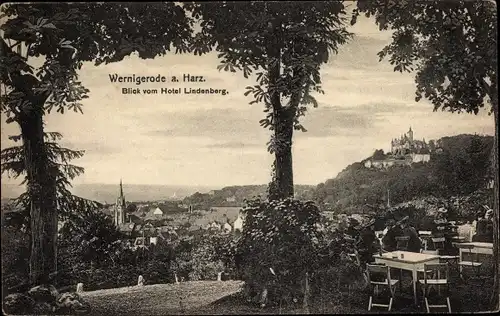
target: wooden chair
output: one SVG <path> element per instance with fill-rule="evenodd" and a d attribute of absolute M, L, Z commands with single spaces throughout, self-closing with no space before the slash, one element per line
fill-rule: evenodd
<path fill-rule="evenodd" d="M 421 250 L 421 253 L 424 254 L 434 255 L 438 256 L 439 255 L 438 250 Z M 419 275 L 423 275 L 425 271 L 428 275 L 431 275 L 433 271 L 431 270 L 425 270 L 425 268 L 423 268 L 416 271 Z M 425 289 L 423 286 L 422 288 L 423 292 Z"/>
<path fill-rule="evenodd" d="M 394 239 L 396 239 L 397 247 L 396 245 L 397 250 L 406 251 L 407 251 L 408 247 L 408 243 L 410 238 L 409 236 L 401 236 Z"/>
<path fill-rule="evenodd" d="M 459 268 L 460 277 L 463 281 L 463 268 L 465 267 L 469 267 L 476 271 L 476 277 L 480 277 L 480 269 L 482 265 L 482 263 L 474 260 L 475 256 L 472 252 L 474 245 L 461 245 L 462 251 L 462 256 L 460 257 L 460 261 L 458 262 Z M 469 260 L 465 260 L 465 255 L 468 254 Z"/>
<path fill-rule="evenodd" d="M 434 249 L 439 251 L 438 252 L 440 253 L 444 250 L 445 246 L 446 237 L 433 237 L 431 238 L 434 246 Z"/>
<path fill-rule="evenodd" d="M 419 238 L 420 240 L 424 250 L 428 250 L 429 244 L 429 240 L 430 242 L 431 237 L 427 235 L 419 235 Z"/>
<path fill-rule="evenodd" d="M 371 294 L 369 300 L 368 311 L 371 311 L 371 307 L 384 307 L 388 308 L 388 311 L 391 311 L 393 301 L 395 294 L 395 285 L 400 281 L 391 279 L 390 268 L 384 265 L 378 265 L 368 264 L 367 267 L 368 277 L 369 283 L 371 287 Z M 380 291 L 378 291 L 380 287 L 384 287 L 388 289 L 390 296 L 388 304 L 378 303 L 373 302 L 375 295 Z"/>
<path fill-rule="evenodd" d="M 352 262 L 353 261 L 358 266 L 360 267 L 361 266 L 361 262 L 359 254 L 360 253 L 356 250 L 355 249 L 353 253 L 349 253 L 348 255 Z"/>
<path fill-rule="evenodd" d="M 455 255 L 440 255 L 440 261 L 448 263 L 453 269 L 459 273 L 460 273 L 459 268 L 459 263 L 460 257 Z M 451 244 L 455 246 L 456 248 L 455 243 L 453 243 Z"/>
<path fill-rule="evenodd" d="M 420 278 L 419 282 L 423 287 L 423 291 L 424 297 L 427 313 L 430 313 L 430 308 L 447 308 L 449 313 L 451 313 L 451 306 L 449 298 L 449 267 L 448 263 L 441 263 L 437 264 L 424 264 L 424 271 L 433 271 L 430 273 L 424 273 L 424 278 L 422 281 Z M 429 304 L 430 292 L 432 288 L 437 289 L 438 296 L 441 296 L 442 288 L 445 288 L 445 292 L 446 304 Z"/>

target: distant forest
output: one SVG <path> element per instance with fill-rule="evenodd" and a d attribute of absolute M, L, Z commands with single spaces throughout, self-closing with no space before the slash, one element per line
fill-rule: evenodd
<path fill-rule="evenodd" d="M 219 190 L 214 190 L 210 192 L 204 193 L 197 192 L 190 196 L 186 197 L 183 201 L 184 204 L 193 206 L 202 209 L 208 209 L 212 206 L 243 206 L 245 198 L 246 199 L 260 196 L 264 198 L 267 194 L 268 185 L 243 185 L 241 186 L 231 186 L 225 187 Z M 295 185 L 295 191 L 297 196 L 312 196 L 315 186 L 309 185 Z"/>

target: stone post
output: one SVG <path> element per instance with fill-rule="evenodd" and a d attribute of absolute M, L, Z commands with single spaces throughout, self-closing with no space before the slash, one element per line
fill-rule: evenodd
<path fill-rule="evenodd" d="M 138 283 L 137 286 L 144 286 L 144 279 L 142 275 L 139 275 L 138 279 Z"/>
<path fill-rule="evenodd" d="M 217 281 L 222 281 L 222 273 L 224 272 L 218 272 L 217 279 Z"/>
<path fill-rule="evenodd" d="M 303 306 L 303 310 L 304 314 L 310 314 L 309 307 L 309 298 L 310 292 L 309 283 L 309 279 L 308 281 L 309 275 L 307 271 L 305 275 L 304 293 Z"/>
<path fill-rule="evenodd" d="M 83 293 L 83 283 L 78 283 L 76 289 L 76 293 Z"/>

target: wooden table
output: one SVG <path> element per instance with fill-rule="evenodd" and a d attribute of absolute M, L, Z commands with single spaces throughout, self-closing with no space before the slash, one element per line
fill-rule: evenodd
<path fill-rule="evenodd" d="M 477 242 L 467 242 L 465 243 L 459 243 L 455 244 L 461 249 L 459 249 L 460 253 L 460 258 L 462 258 L 462 254 L 463 250 L 462 246 L 468 246 L 472 245 L 474 248 L 471 249 L 471 253 L 493 255 L 493 243 Z"/>
<path fill-rule="evenodd" d="M 459 247 L 459 259 L 461 262 L 463 257 L 462 257 L 464 249 L 463 246 L 471 246 L 472 244 L 473 248 L 469 250 L 471 251 L 469 252 L 474 253 L 476 254 L 476 262 L 480 261 L 479 260 L 479 254 L 482 254 L 493 255 L 493 243 L 477 242 L 468 242 L 466 243 L 456 243 L 456 246 Z M 461 275 L 463 268 L 461 265 L 459 269 Z"/>
<path fill-rule="evenodd" d="M 415 305 L 418 305 L 417 292 L 418 270 L 424 270 L 424 264 L 435 264 L 440 262 L 440 257 L 437 255 L 424 254 L 404 251 L 395 251 L 382 254 L 382 256 L 378 255 L 374 255 L 375 261 L 377 263 L 384 264 L 392 268 L 407 270 L 412 272 L 412 279 L 413 285 L 414 299 Z M 400 256 L 403 255 L 403 258 Z"/>

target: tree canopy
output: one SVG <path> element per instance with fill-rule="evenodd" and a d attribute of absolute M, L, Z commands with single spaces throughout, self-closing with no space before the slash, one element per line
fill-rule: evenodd
<path fill-rule="evenodd" d="M 7 20 L 0 28 L 3 33 L 0 42 L 0 79 L 3 87 L 0 110 L 7 115 L 7 123 L 16 122 L 20 125 L 23 148 L 6 154 L 10 155 L 5 162 L 21 171 L 20 166 L 14 166 L 19 161 L 23 161 L 29 200 L 31 227 L 31 244 L 30 272 L 32 283 L 43 283 L 56 266 L 57 213 L 62 201 L 56 190 L 63 192 L 57 184 L 64 180 L 61 176 L 69 176 L 79 168 L 74 168 L 61 174 L 51 153 L 61 154 L 64 150 L 51 151 L 49 144 L 45 143 L 43 116 L 54 108 L 62 114 L 67 109 L 83 113 L 80 101 L 88 97 L 88 91 L 78 79 L 78 71 L 86 61 L 94 61 L 96 65 L 103 63 L 116 62 L 133 53 L 137 53 L 140 58 L 153 58 L 175 49 L 177 53 L 189 51 L 193 20 L 185 15 L 183 8 L 178 3 L 144 4 L 110 4 L 104 3 L 66 4 L 41 3 L 36 5 L 10 4 L 2 7 L 2 16 Z M 37 68 L 29 64 L 32 58 L 39 58 L 43 64 Z M 76 157 L 80 153 L 72 152 L 69 156 Z"/>
<path fill-rule="evenodd" d="M 273 132 L 268 145 L 269 152 L 275 154 L 274 175 L 275 195 L 279 198 L 293 196 L 293 173 L 291 148 L 294 129 L 306 131 L 298 119 L 306 113 L 308 105 L 317 106 L 313 93 L 323 93 L 321 86 L 320 66 L 328 61 L 330 55 L 337 53 L 338 47 L 346 42 L 351 35 L 346 29 L 344 3 L 335 1 L 306 3 L 292 2 L 221 2 L 191 3 L 187 6 L 193 13 L 193 17 L 201 19 L 201 31 L 194 39 L 195 50 L 202 52 L 214 49 L 218 52 L 221 63 L 218 69 L 232 72 L 241 71 L 246 79 L 254 74 L 255 85 L 246 87 L 246 95 L 252 95 L 253 99 L 250 104 L 263 103 L 266 116 L 259 123 Z"/>
<path fill-rule="evenodd" d="M 497 98 L 497 15 L 496 4 L 492 1 L 417 1 L 372 0 L 358 2 L 353 21 L 354 23 L 358 14 L 363 13 L 368 17 L 373 17 L 381 30 L 393 30 L 392 42 L 379 53 L 380 59 L 387 58 L 397 72 L 405 72 L 415 71 L 417 101 L 424 97 L 432 102 L 436 110 L 440 108 L 454 112 L 463 112 L 476 113 L 485 106 L 485 99 L 492 104 Z"/>

